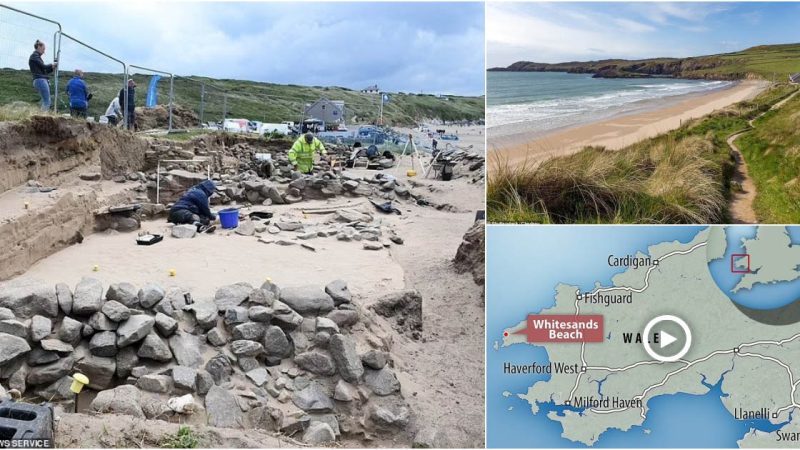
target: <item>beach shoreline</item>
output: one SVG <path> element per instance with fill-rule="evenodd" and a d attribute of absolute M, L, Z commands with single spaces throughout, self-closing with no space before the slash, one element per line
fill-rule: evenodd
<path fill-rule="evenodd" d="M 547 159 L 572 154 L 587 146 L 601 146 L 615 150 L 623 148 L 634 143 L 679 128 L 684 121 L 698 118 L 735 103 L 753 98 L 768 87 L 769 83 L 762 80 L 746 80 L 727 87 L 700 94 L 695 93 L 649 101 L 633 111 L 626 111 L 609 118 L 605 118 L 591 122 L 584 122 L 543 132 L 539 131 L 525 132 L 508 136 L 493 137 L 490 129 L 487 133 L 488 141 L 488 161 L 490 170 L 495 169 L 498 164 L 507 164 L 514 166 L 521 164 L 537 165 Z"/>

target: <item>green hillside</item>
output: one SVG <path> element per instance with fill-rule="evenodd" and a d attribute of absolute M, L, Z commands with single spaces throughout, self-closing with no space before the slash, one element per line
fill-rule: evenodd
<path fill-rule="evenodd" d="M 379 118 L 379 97 L 340 87 L 313 87 L 234 80 L 223 80 L 195 77 L 191 79 L 179 77 L 174 82 L 175 103 L 200 113 L 201 81 L 213 84 L 228 92 L 227 107 L 228 117 L 245 118 L 267 122 L 298 121 L 305 105 L 322 97 L 332 100 L 344 100 L 347 122 L 371 123 Z M 390 93 L 391 99 L 384 107 L 384 122 L 393 125 L 408 125 L 430 118 L 451 121 L 484 119 L 484 97 L 441 96 L 406 93 Z M 16 102 L 36 104 L 39 96 L 32 87 L 29 71 L 0 68 L 0 106 Z M 85 79 L 94 95 L 89 112 L 89 116 L 97 116 L 103 113 L 111 100 L 123 86 L 123 76 L 119 74 L 87 73 Z M 203 121 L 221 120 L 225 106 L 222 93 L 209 86 L 206 90 Z M 133 75 L 137 85 L 137 105 L 144 105 L 149 76 Z M 159 84 L 159 104 L 165 104 L 168 98 L 169 84 L 167 79 L 163 79 Z M 72 74 L 62 72 L 58 87 L 62 92 Z M 59 111 L 68 110 L 65 96 L 59 93 Z"/>
<path fill-rule="evenodd" d="M 516 62 L 505 68 L 493 68 L 489 71 L 528 71 L 541 72 L 545 71 L 579 73 L 591 73 L 600 78 L 618 78 L 664 76 L 680 78 L 697 79 L 735 80 L 749 78 L 756 78 L 780 81 L 785 81 L 790 74 L 800 72 L 800 43 L 794 44 L 770 45 L 759 46 L 732 53 L 684 58 L 656 58 L 636 60 L 612 59 L 581 62 L 569 62 L 552 64 L 523 61 Z"/>

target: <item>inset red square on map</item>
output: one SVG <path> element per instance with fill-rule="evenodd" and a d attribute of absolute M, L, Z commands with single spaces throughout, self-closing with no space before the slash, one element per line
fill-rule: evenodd
<path fill-rule="evenodd" d="M 750 254 L 732 254 L 730 264 L 732 274 L 733 273 L 750 273 Z M 747 264 L 747 268 L 744 270 L 740 270 L 736 269 L 736 260 L 740 258 L 746 258 Z"/>

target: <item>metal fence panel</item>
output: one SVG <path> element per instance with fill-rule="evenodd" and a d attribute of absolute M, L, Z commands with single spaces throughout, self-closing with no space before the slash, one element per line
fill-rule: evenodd
<path fill-rule="evenodd" d="M 61 29 L 61 25 L 55 21 L 8 6 L 0 4 L 0 77 L 3 83 L 3 88 L 0 92 L 0 105 L 18 101 L 35 104 L 40 102 L 40 96 L 33 87 L 27 61 L 34 50 L 34 43 L 38 39 L 46 44 L 46 51 L 43 57 L 46 64 L 51 63 L 58 60 L 58 33 Z M 53 72 L 53 81 L 51 85 L 51 106 L 57 109 L 58 91 L 58 71 Z"/>
<path fill-rule="evenodd" d="M 82 69 L 85 73 L 84 80 L 93 96 L 89 102 L 88 115 L 97 120 L 103 115 L 113 99 L 118 97 L 120 90 L 127 90 L 126 64 L 122 61 L 85 43 L 66 33 L 61 32 L 60 55 L 60 69 L 63 74 L 70 70 Z M 67 95 L 63 95 L 60 104 L 65 110 L 69 110 L 69 99 Z"/>

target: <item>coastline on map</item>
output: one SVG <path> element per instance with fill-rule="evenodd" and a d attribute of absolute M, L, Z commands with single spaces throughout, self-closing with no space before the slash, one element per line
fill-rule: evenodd
<path fill-rule="evenodd" d="M 549 158 L 571 154 L 589 146 L 602 146 L 608 149 L 616 150 L 640 141 L 680 127 L 685 121 L 698 118 L 735 103 L 753 98 L 769 86 L 768 82 L 761 80 L 746 80 L 733 82 L 724 82 L 702 90 L 676 95 L 660 96 L 634 101 L 615 108 L 609 108 L 605 115 L 574 115 L 573 122 L 547 129 L 535 125 L 536 120 L 524 121 L 508 124 L 489 124 L 487 131 L 490 170 L 496 168 L 498 164 L 516 165 L 521 164 L 535 165 Z"/>

